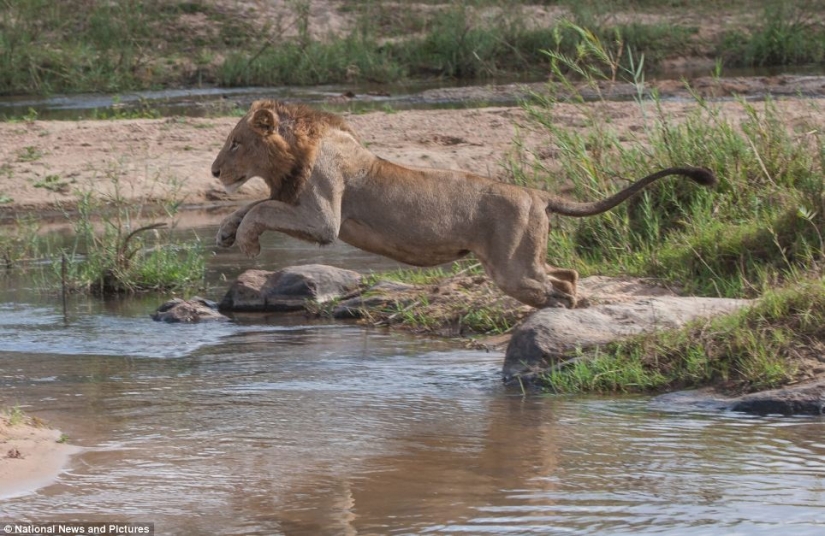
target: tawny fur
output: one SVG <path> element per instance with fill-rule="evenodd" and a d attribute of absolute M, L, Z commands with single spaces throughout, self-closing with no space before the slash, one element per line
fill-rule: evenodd
<path fill-rule="evenodd" d="M 223 220 L 216 241 L 226 248 L 236 243 L 248 257 L 260 252 L 259 236 L 270 229 L 320 244 L 328 244 L 338 238 L 356 247 L 416 266 L 433 266 L 456 260 L 472 252 L 480 261 L 488 274 L 505 293 L 533 307 L 576 306 L 577 271 L 550 267 L 545 263 L 550 213 L 579 217 L 597 214 L 613 208 L 654 181 L 669 175 L 684 175 L 702 185 L 713 186 L 717 180 L 708 170 L 690 167 L 669 168 L 645 177 L 609 198 L 589 204 L 559 198 L 543 191 L 507 184 L 462 171 L 405 167 L 380 159 L 361 145 L 355 134 L 339 116 L 314 111 L 307 107 L 259 100 L 233 130 L 212 166 L 212 172 L 230 192 L 252 177 L 261 176 L 270 187 L 270 198 L 251 203 Z"/>

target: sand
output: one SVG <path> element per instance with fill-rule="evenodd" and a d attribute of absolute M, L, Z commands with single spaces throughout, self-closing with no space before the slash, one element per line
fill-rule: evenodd
<path fill-rule="evenodd" d="M 0 415 L 0 499 L 27 494 L 53 482 L 67 465 L 71 455 L 79 451 L 78 447 L 60 441 L 61 433 L 44 425 L 37 420 L 29 417 L 23 417 L 22 422 L 11 424 L 8 417 Z"/>
<path fill-rule="evenodd" d="M 252 179 L 231 197 L 225 194 L 209 169 L 237 117 L 86 121 L 33 121 L 0 124 L 0 222 L 31 211 L 39 217 L 74 206 L 79 193 L 92 191 L 105 197 L 150 203 L 165 199 L 178 199 L 188 208 L 237 203 L 267 195 L 262 180 Z M 505 180 L 510 179 L 509 162 L 518 157 L 514 139 L 533 152 L 529 158 L 541 160 L 552 170 L 556 148 L 527 119 L 523 109 L 516 107 L 491 107 L 466 110 L 417 110 L 346 115 L 347 119 L 375 154 L 400 164 L 461 169 Z M 599 103 L 605 121 L 629 141 L 644 140 L 643 115 L 637 104 L 624 102 Z M 821 124 L 825 121 L 825 98 L 787 98 L 777 101 L 790 128 Z M 572 105 L 558 105 L 554 111 L 555 119 L 571 129 L 582 128 L 582 111 Z M 697 107 L 693 101 L 667 102 L 661 104 L 670 121 L 679 121 Z M 746 117 L 742 104 L 728 99 L 719 105 L 723 114 L 738 120 Z M 645 113 L 656 113 L 651 104 Z"/>

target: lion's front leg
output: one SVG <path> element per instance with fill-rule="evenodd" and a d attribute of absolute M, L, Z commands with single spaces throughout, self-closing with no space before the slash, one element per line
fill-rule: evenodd
<path fill-rule="evenodd" d="M 237 210 L 225 218 L 221 223 L 216 236 L 216 244 L 220 247 L 228 248 L 235 244 L 236 240 L 237 231 L 248 212 L 257 205 L 266 200 L 261 200 L 245 206 Z"/>
<path fill-rule="evenodd" d="M 307 198 L 299 205 L 291 205 L 275 200 L 267 200 L 251 208 L 241 221 L 235 232 L 235 243 L 246 256 L 253 257 L 260 253 L 259 236 L 266 231 L 278 231 L 293 237 L 323 245 L 329 244 L 337 238 L 341 220 L 338 203 L 318 202 L 318 199 Z"/>
<path fill-rule="evenodd" d="M 267 228 L 260 222 L 257 213 L 253 213 L 241 221 L 235 235 L 235 243 L 243 254 L 250 258 L 258 256 L 261 250 L 260 243 L 260 236 Z"/>
<path fill-rule="evenodd" d="M 216 236 L 216 244 L 220 247 L 228 248 L 235 244 L 237 230 L 240 225 L 244 215 L 236 212 L 225 218 L 221 223 Z"/>

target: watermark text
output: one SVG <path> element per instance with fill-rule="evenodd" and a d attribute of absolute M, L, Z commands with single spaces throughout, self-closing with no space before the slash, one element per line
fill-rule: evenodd
<path fill-rule="evenodd" d="M 99 522 L 28 522 L 0 521 L 0 536 L 11 535 L 15 536 L 22 535 L 102 535 L 141 536 L 154 536 L 154 523 L 137 523 Z"/>

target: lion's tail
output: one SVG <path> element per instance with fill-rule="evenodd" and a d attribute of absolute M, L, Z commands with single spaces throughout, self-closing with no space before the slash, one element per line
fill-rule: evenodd
<path fill-rule="evenodd" d="M 615 207 L 639 192 L 652 183 L 664 177 L 672 175 L 681 175 L 689 178 L 702 186 L 713 187 L 719 182 L 716 177 L 709 169 L 694 167 L 673 167 L 656 172 L 641 179 L 626 188 L 603 200 L 592 202 L 579 202 L 563 199 L 549 194 L 545 196 L 547 203 L 546 211 L 563 215 L 575 217 L 582 217 L 600 214 Z"/>

